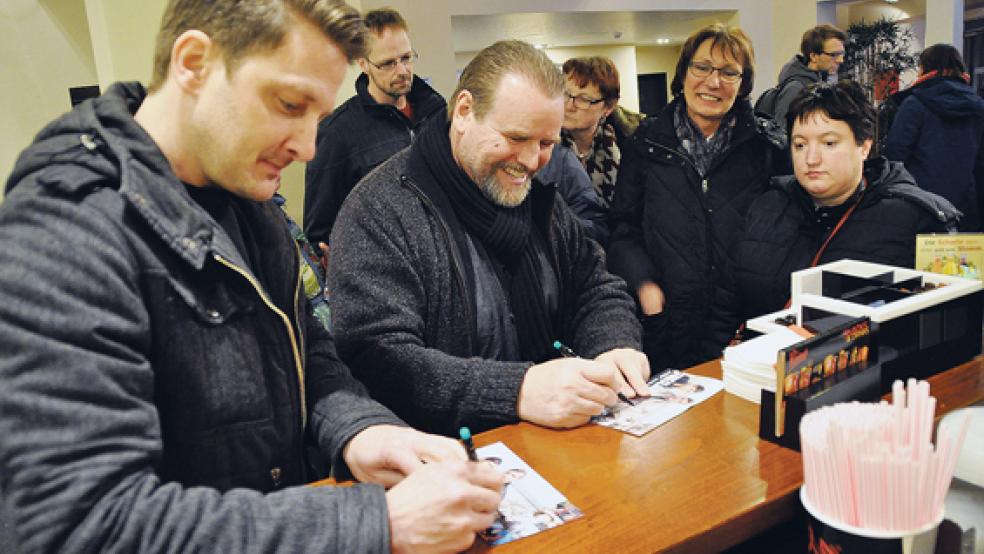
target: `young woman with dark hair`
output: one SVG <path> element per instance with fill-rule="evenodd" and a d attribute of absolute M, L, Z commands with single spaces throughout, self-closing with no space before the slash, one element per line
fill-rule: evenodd
<path fill-rule="evenodd" d="M 873 140 L 875 113 L 860 87 L 852 81 L 841 81 L 835 85 L 817 84 L 806 89 L 792 103 L 786 119 L 790 126 L 790 150 L 794 174 L 772 179 L 770 187 L 752 206 L 745 221 L 745 229 L 737 248 L 735 278 L 742 317 L 749 318 L 782 309 L 790 297 L 790 274 L 794 271 L 845 258 L 909 267 L 914 263 L 916 234 L 953 230 L 960 214 L 947 200 L 918 188 L 901 163 L 888 161 L 882 158 L 867 159 Z"/>

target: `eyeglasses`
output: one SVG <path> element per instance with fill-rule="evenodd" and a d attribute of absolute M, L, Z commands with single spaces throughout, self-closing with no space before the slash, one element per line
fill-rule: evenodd
<path fill-rule="evenodd" d="M 821 53 L 835 59 L 839 58 L 843 58 L 845 55 L 845 51 L 841 50 L 843 51 L 839 51 L 831 52 L 824 51 Z"/>
<path fill-rule="evenodd" d="M 702 79 L 707 78 L 716 70 L 721 81 L 726 83 L 733 84 L 739 82 L 743 76 L 742 72 L 729 67 L 717 67 L 705 62 L 691 62 L 689 65 L 690 72 L 694 77 Z"/>
<path fill-rule="evenodd" d="M 572 101 L 575 107 L 581 110 L 585 110 L 599 103 L 604 102 L 604 98 L 598 99 L 593 99 L 583 95 L 573 95 L 568 92 L 565 92 L 566 101 Z"/>
<path fill-rule="evenodd" d="M 371 65 L 382 71 L 391 72 L 396 68 L 398 63 L 400 63 L 405 67 L 411 67 L 419 57 L 418 52 L 411 50 L 410 52 L 402 56 L 385 61 L 377 64 L 366 58 L 366 61 Z"/>

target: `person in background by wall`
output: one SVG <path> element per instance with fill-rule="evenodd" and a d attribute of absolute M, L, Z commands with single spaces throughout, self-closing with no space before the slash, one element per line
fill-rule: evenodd
<path fill-rule="evenodd" d="M 13 169 L 0 212 L 0 368 L 0 542 L 15 552 L 352 552 L 463 551 L 494 519 L 504 480 L 490 465 L 470 463 L 458 442 L 414 430 L 370 397 L 337 356 L 332 337 L 314 317 L 300 289 L 298 252 L 280 209 L 271 200 L 287 164 L 312 158 L 318 120 L 331 111 L 349 60 L 362 55 L 367 32 L 357 11 L 337 0 L 172 0 L 164 10 L 149 91 L 138 83 L 118 83 L 44 128 Z M 316 448 L 338 478 L 363 481 L 350 487 L 304 487 L 313 477 L 305 446 Z"/>
<path fill-rule="evenodd" d="M 385 160 L 411 143 L 415 132 L 426 119 L 445 114 L 446 102 L 436 91 L 414 73 L 414 64 L 418 57 L 411 44 L 406 20 L 396 11 L 388 7 L 367 12 L 363 18 L 371 31 L 368 52 L 357 60 L 362 72 L 355 84 L 356 95 L 341 105 L 319 125 L 315 157 L 306 166 L 303 226 L 309 240 L 323 250 L 322 243 L 328 244 L 331 230 L 343 201 L 360 179 Z"/>
<path fill-rule="evenodd" d="M 947 200 L 917 187 L 902 164 L 879 157 L 867 159 L 872 146 L 875 115 L 860 86 L 852 81 L 842 81 L 835 85 L 818 83 L 803 91 L 791 104 L 787 123 L 791 129 L 790 146 L 794 174 L 774 178 L 768 191 L 755 201 L 748 213 L 736 256 L 737 299 L 741 304 L 742 317 L 746 319 L 782 309 L 790 297 L 790 274 L 801 269 L 846 258 L 912 268 L 915 261 L 915 236 L 919 233 L 944 232 L 955 229 L 959 213 Z"/>
<path fill-rule="evenodd" d="M 820 24 L 806 31 L 801 40 L 800 52 L 784 65 L 780 72 L 774 103 L 774 108 L 771 114 L 776 121 L 785 126 L 786 114 L 791 103 L 806 87 L 813 83 L 827 81 L 836 76 L 838 67 L 844 60 L 847 35 L 841 30 L 829 24 Z"/>
<path fill-rule="evenodd" d="M 881 120 L 881 125 L 890 124 L 882 151 L 885 158 L 902 162 L 921 188 L 943 196 L 965 214 L 960 223 L 961 231 L 980 231 L 984 185 L 984 100 L 974 93 L 961 54 L 949 44 L 936 44 L 924 50 L 919 57 L 919 77 L 910 87 L 893 95 L 888 101 L 899 108 L 891 122 Z"/>
<path fill-rule="evenodd" d="M 562 136 L 563 144 L 571 149 L 584 166 L 604 208 L 608 209 L 614 197 L 614 189 L 626 139 L 633 134 L 643 118 L 642 114 L 633 113 L 619 106 L 620 88 L 619 73 L 613 62 L 608 57 L 597 56 L 569 59 L 562 65 L 566 83 L 565 111 Z"/>
<path fill-rule="evenodd" d="M 750 205 L 785 164 L 785 137 L 778 123 L 754 115 L 748 97 L 754 85 L 754 55 L 751 43 L 742 30 L 717 24 L 696 31 L 684 43 L 671 86 L 674 99 L 658 114 L 643 121 L 626 148 L 610 215 L 612 231 L 608 249 L 609 270 L 623 277 L 636 295 L 643 317 L 645 350 L 655 371 L 668 367 L 685 368 L 718 356 L 736 329 L 737 314 L 725 311 L 733 305 L 726 288 L 719 285 L 727 279 L 740 226 Z"/>

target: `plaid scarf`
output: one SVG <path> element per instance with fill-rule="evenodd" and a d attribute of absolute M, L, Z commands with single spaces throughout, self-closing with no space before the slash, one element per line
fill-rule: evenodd
<path fill-rule="evenodd" d="M 592 185 L 602 204 L 605 208 L 609 207 L 613 200 L 616 179 L 621 157 L 620 150 L 616 141 L 615 127 L 605 119 L 597 126 L 592 142 L 591 149 L 586 158 L 582 156 L 576 145 L 572 136 L 566 131 L 562 133 L 562 143 L 573 151 L 584 164 Z"/>
<path fill-rule="evenodd" d="M 734 112 L 730 112 L 724 117 L 715 134 L 706 139 L 687 113 L 685 101 L 680 103 L 674 113 L 674 123 L 676 134 L 684 151 L 689 154 L 701 177 L 706 176 L 708 170 L 716 159 L 726 148 L 730 142 L 730 136 L 736 120 Z"/>

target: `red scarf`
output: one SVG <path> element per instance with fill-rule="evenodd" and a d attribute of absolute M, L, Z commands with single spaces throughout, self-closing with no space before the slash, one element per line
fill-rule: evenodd
<path fill-rule="evenodd" d="M 939 70 L 934 70 L 929 72 L 921 74 L 910 86 L 910 88 L 918 85 L 930 79 L 940 76 Z M 958 75 L 954 72 L 948 71 L 941 76 L 958 76 L 968 84 L 972 81 L 969 73 L 963 72 Z"/>

